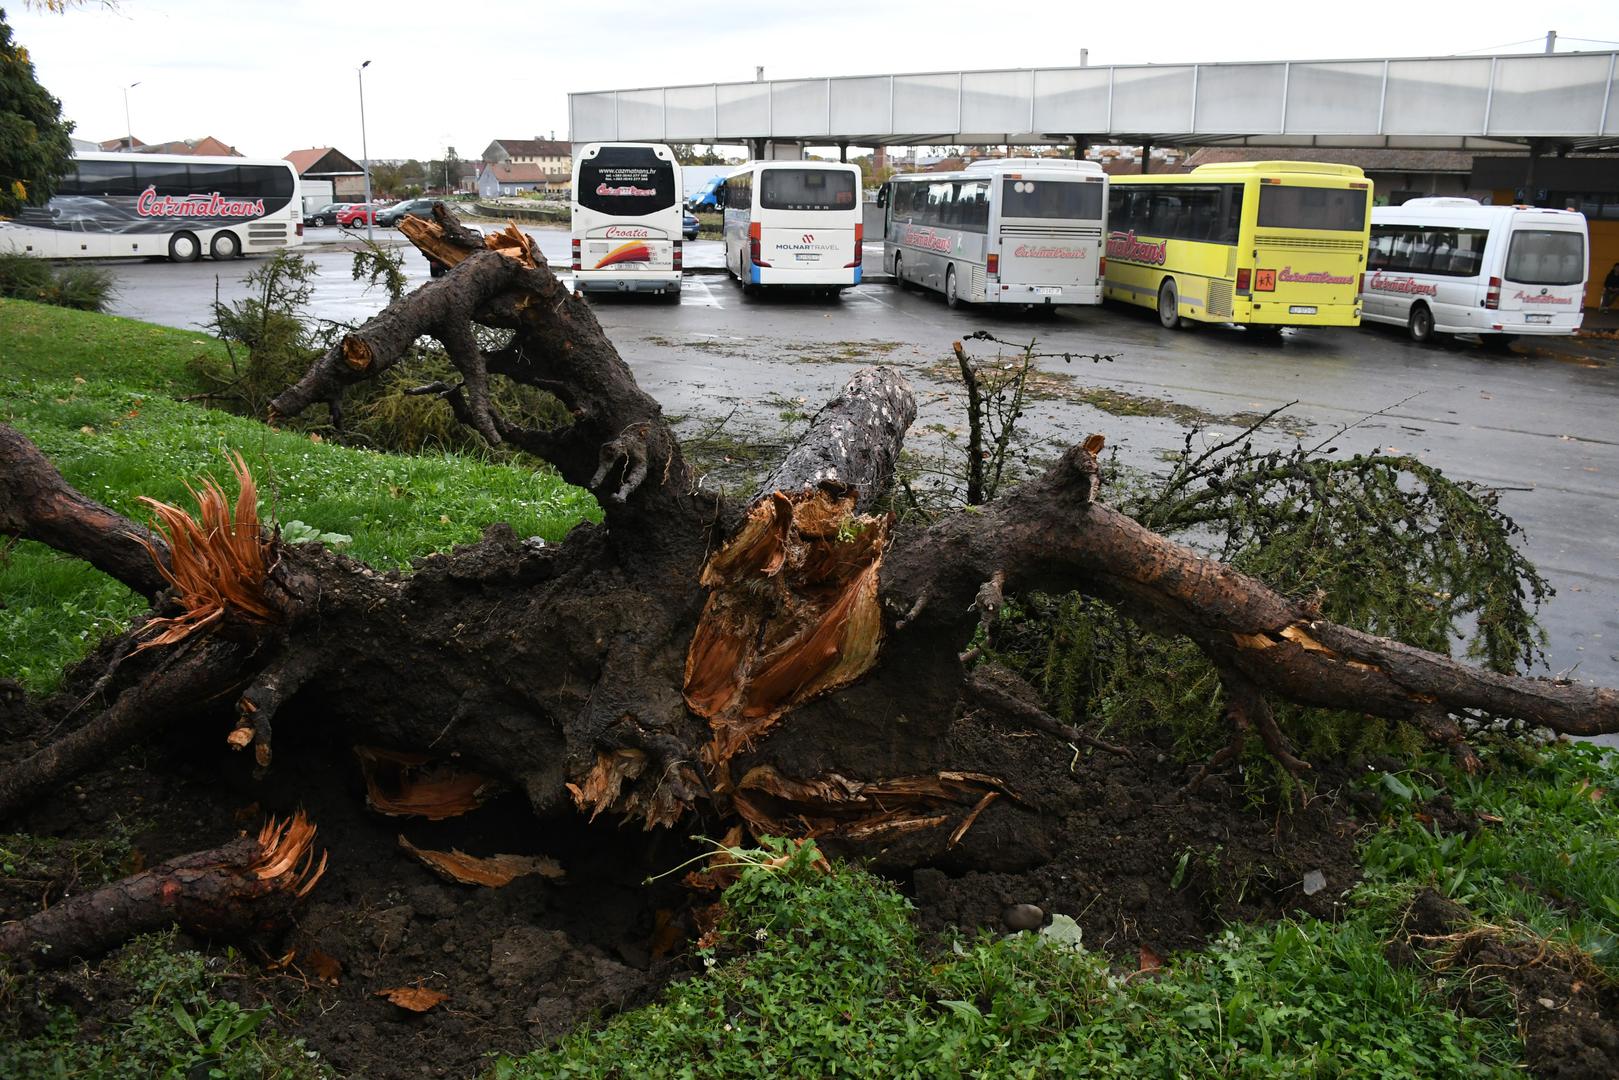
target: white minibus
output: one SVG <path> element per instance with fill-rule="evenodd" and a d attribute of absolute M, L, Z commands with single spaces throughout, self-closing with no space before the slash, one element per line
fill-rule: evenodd
<path fill-rule="evenodd" d="M 1411 339 L 1424 343 L 1439 334 L 1475 334 L 1488 346 L 1503 347 L 1518 335 L 1571 335 L 1580 328 L 1588 265 L 1588 232 L 1585 217 L 1578 212 L 1520 206 L 1488 206 L 1466 197 L 1418 197 L 1397 207 L 1373 208 L 1369 257 L 1363 281 L 1363 320 L 1407 327 Z"/>
<path fill-rule="evenodd" d="M 878 202 L 885 207 L 884 263 L 899 285 L 916 284 L 942 293 L 951 308 L 965 302 L 1035 305 L 1100 304 L 1104 269 L 1103 239 L 1108 201 L 1106 176 L 1096 162 L 1063 159 L 1006 159 L 978 162 L 957 173 L 896 175 L 879 191 Z"/>
<path fill-rule="evenodd" d="M 662 143 L 592 143 L 582 147 L 574 161 L 572 173 L 572 272 L 574 288 L 580 291 L 651 292 L 678 300 L 683 266 L 682 237 L 681 170 L 672 150 Z"/>
<path fill-rule="evenodd" d="M 25 207 L 12 221 L 0 221 L 0 251 L 49 258 L 164 257 L 177 262 L 192 262 L 204 254 L 220 260 L 300 245 L 304 236 L 298 178 L 290 162 L 223 157 L 89 152 L 75 155 L 73 171 L 62 177 L 45 206 Z"/>
<path fill-rule="evenodd" d="M 810 289 L 832 294 L 860 283 L 863 234 L 860 169 L 852 164 L 798 160 L 749 162 L 727 176 L 717 195 L 724 208 L 723 230 L 727 268 L 749 293 L 760 286 Z"/>

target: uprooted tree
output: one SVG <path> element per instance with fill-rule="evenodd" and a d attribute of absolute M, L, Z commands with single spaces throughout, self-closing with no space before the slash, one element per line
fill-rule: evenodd
<path fill-rule="evenodd" d="M 352 741 L 388 749 L 397 768 L 423 768 L 454 758 L 468 800 L 497 783 L 524 791 L 536 814 L 620 815 L 650 828 L 672 826 L 701 804 L 760 833 L 819 836 L 902 866 L 1026 867 L 1042 858 L 1041 791 L 1025 789 L 1009 730 L 1038 730 L 1066 743 L 1087 737 L 1048 714 L 1029 685 L 980 647 L 1006 597 L 1034 589 L 1103 598 L 1147 630 L 1192 641 L 1220 674 L 1232 738 L 1207 767 L 1230 763 L 1251 736 L 1289 770 L 1307 770 L 1278 728 L 1269 703 L 1282 699 L 1409 723 L 1471 764 L 1465 722 L 1505 717 L 1570 735 L 1619 731 L 1619 692 L 1561 681 L 1502 675 L 1328 621 L 1314 607 L 1154 533 L 1101 501 L 1098 435 L 1069 450 L 1044 474 L 991 503 L 929 523 L 902 526 L 881 510 L 916 404 L 903 378 L 889 368 L 857 373 L 749 499 L 730 499 L 699 488 L 657 403 L 641 391 L 584 301 L 565 287 L 516 229 L 482 239 L 442 212 L 435 222 L 405 221 L 412 242 L 453 271 L 408 295 L 339 341 L 272 402 L 272 421 L 324 404 L 340 425 L 345 389 L 394 368 L 422 334 L 441 342 L 460 380 L 421 387 L 489 442 L 529 451 L 596 496 L 605 517 L 550 547 L 494 524 L 479 543 L 421 560 L 411 574 L 383 573 L 315 544 L 288 544 L 257 520 L 251 478 L 239 463 L 237 504 L 211 484 L 199 492 L 200 520 L 160 504 L 150 531 L 79 495 L 20 434 L 0 425 L 0 532 L 38 540 L 90 562 L 152 599 L 150 613 L 76 672 L 78 693 L 15 707 L 61 713 L 58 739 L 0 771 L 0 817 L 166 725 L 215 723 L 220 741 L 272 769 L 276 725 L 337 724 Z M 550 430 L 519 426 L 491 402 L 493 377 L 552 393 L 571 418 Z M 481 349 L 473 324 L 506 332 L 502 348 Z"/>

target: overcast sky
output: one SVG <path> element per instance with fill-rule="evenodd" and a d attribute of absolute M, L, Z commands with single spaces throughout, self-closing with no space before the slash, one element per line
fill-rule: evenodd
<path fill-rule="evenodd" d="M 772 78 L 941 70 L 1076 65 L 1083 46 L 1091 64 L 1439 55 L 1484 51 L 1557 29 L 1566 48 L 1611 49 L 1569 38 L 1619 40 L 1619 5 L 1612 0 L 1568 0 L 1525 17 L 1529 4 L 1479 0 L 1466 4 L 1217 5 L 1203 0 L 1086 4 L 1041 0 L 821 0 L 787 3 L 698 0 L 567 4 L 486 0 L 428 4 L 406 0 L 370 7 L 303 0 L 120 0 L 116 11 L 85 7 L 61 16 L 29 9 L 12 0 L 7 15 L 17 41 L 30 51 L 39 79 L 61 102 L 79 137 L 99 141 L 125 134 L 124 87 L 135 136 L 149 142 L 214 135 L 250 156 L 280 157 L 292 149 L 332 145 L 357 159 L 362 155 L 356 68 L 365 59 L 366 133 L 375 158 L 439 157 L 447 144 L 472 159 L 494 138 L 567 137 L 567 92 L 752 79 L 756 63 Z M 1227 25 L 1209 25 L 1208 16 L 1228 11 Z"/>

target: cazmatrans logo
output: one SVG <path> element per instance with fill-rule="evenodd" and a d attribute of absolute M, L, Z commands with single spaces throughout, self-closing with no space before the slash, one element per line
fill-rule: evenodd
<path fill-rule="evenodd" d="M 137 198 L 136 213 L 143 217 L 196 217 L 200 218 L 261 216 L 265 213 L 263 199 L 248 200 L 223 197 L 217 192 L 206 195 L 190 195 L 180 198 L 156 195 L 155 186 L 150 186 Z"/>
<path fill-rule="evenodd" d="M 1291 266 L 1285 266 L 1278 277 L 1283 283 L 1306 284 L 1324 284 L 1347 285 L 1354 284 L 1356 277 L 1347 275 L 1336 275 L 1323 271 L 1295 272 Z"/>
<path fill-rule="evenodd" d="M 1110 259 L 1155 265 L 1164 265 L 1167 260 L 1167 240 L 1157 242 L 1138 240 L 1133 230 L 1128 232 L 1110 232 L 1107 243 L 1107 257 Z"/>
<path fill-rule="evenodd" d="M 1417 281 L 1409 277 L 1392 277 L 1380 271 L 1371 274 L 1366 281 L 1367 290 L 1396 294 L 1437 296 L 1437 284 Z"/>
<path fill-rule="evenodd" d="M 594 191 L 599 196 L 616 196 L 639 197 L 653 196 L 657 194 L 656 188 L 642 188 L 632 184 L 614 185 L 602 183 Z"/>

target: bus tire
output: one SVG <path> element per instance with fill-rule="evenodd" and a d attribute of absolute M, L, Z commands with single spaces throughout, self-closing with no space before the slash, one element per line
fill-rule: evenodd
<path fill-rule="evenodd" d="M 221 261 L 240 257 L 242 253 L 241 243 L 239 239 L 232 231 L 221 231 L 214 236 L 211 243 L 210 254 L 213 259 Z"/>
<path fill-rule="evenodd" d="M 903 263 L 902 256 L 896 252 L 893 264 L 893 276 L 896 287 L 901 291 L 905 291 L 906 283 L 903 274 Z"/>
<path fill-rule="evenodd" d="M 1411 340 L 1419 344 L 1427 344 L 1432 342 L 1435 336 L 1433 315 L 1426 304 L 1418 302 L 1412 306 L 1408 319 L 1408 333 Z"/>
<path fill-rule="evenodd" d="M 1173 330 L 1180 328 L 1182 324 L 1178 311 L 1178 292 L 1173 278 L 1166 278 L 1160 286 L 1157 309 L 1160 322 L 1166 329 Z"/>
<path fill-rule="evenodd" d="M 959 309 L 966 303 L 959 297 L 956 272 L 953 265 L 947 268 L 945 283 L 945 301 L 950 309 Z"/>
<path fill-rule="evenodd" d="M 174 262 L 184 263 L 195 262 L 201 255 L 201 246 L 196 236 L 189 232 L 178 232 L 172 236 L 169 245 L 169 259 Z"/>

